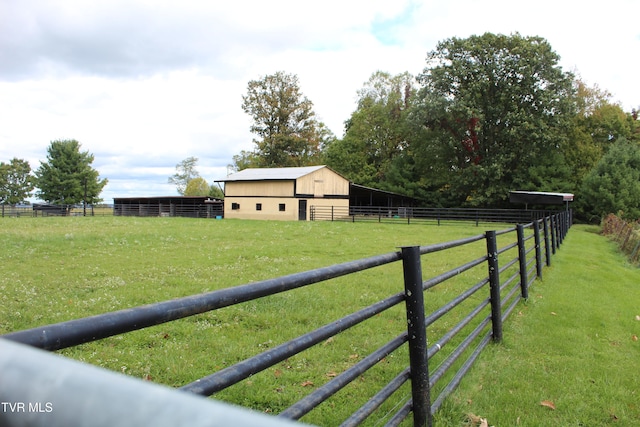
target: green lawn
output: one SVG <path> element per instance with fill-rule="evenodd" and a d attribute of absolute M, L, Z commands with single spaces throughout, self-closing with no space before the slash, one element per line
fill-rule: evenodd
<path fill-rule="evenodd" d="M 179 218 L 72 217 L 68 218 L 6 218 L 0 222 L 2 241 L 0 256 L 4 273 L 0 278 L 0 333 L 9 332 L 285 275 L 395 251 L 403 245 L 425 245 L 481 234 L 485 228 L 464 224 L 445 227 L 399 224 L 214 220 Z M 64 355 L 136 377 L 173 386 L 181 386 L 353 312 L 403 290 L 402 265 L 397 263 L 289 292 L 61 351 Z M 407 329 L 403 306 L 398 306 L 332 339 L 221 392 L 213 397 L 267 412 L 279 412 Z M 391 356 L 302 420 L 328 426 L 339 423 L 409 363 L 405 349 Z M 439 273 L 468 260 L 478 258 L 484 251 L 484 242 L 473 245 L 474 254 L 466 254 L 469 248 L 429 256 L 424 265 L 424 274 Z M 440 292 L 431 292 L 429 303 L 434 307 L 455 294 L 445 285 Z M 387 416 L 392 406 L 409 398 L 408 385 L 380 413 Z M 458 279 L 448 282 L 452 286 L 463 283 Z"/>
<path fill-rule="evenodd" d="M 428 245 L 480 234 L 497 226 L 464 224 L 450 226 L 359 223 L 242 221 L 171 218 L 76 217 L 68 218 L 4 218 L 0 220 L 2 274 L 0 278 L 0 334 L 8 332 L 242 284 L 394 251 L 405 245 Z M 611 421 L 622 425 L 638 418 L 637 396 L 633 385 L 640 363 L 638 344 L 630 338 L 639 334 L 638 270 L 627 266 L 613 245 L 590 228 L 574 227 L 542 280 L 533 284 L 530 301 L 518 308 L 505 325 L 503 345 L 491 345 L 479 364 L 438 414 L 438 425 L 466 425 L 469 413 L 488 418 L 491 425 L 597 425 Z M 206 375 L 402 290 L 402 269 L 399 263 L 340 279 L 61 351 L 64 355 L 144 379 L 177 387 Z M 262 411 L 277 413 L 398 334 L 407 326 L 401 306 L 213 396 Z M 302 420 L 323 425 L 337 424 L 407 363 L 406 353 L 401 352 L 389 358 Z M 484 242 L 468 248 L 429 255 L 423 259 L 423 273 L 428 277 L 482 255 Z M 452 298 L 463 277 L 428 293 L 427 303 L 435 305 Z M 406 386 L 381 412 L 381 418 L 410 394 Z M 555 410 L 539 405 L 543 401 L 554 402 Z"/>
<path fill-rule="evenodd" d="M 574 226 L 544 275 L 542 282 L 538 281 L 531 290 L 529 301 L 521 306 L 504 326 L 504 342 L 499 345 L 491 345 L 458 389 L 450 398 L 436 418 L 438 426 L 472 425 L 473 415 L 487 419 L 489 425 L 502 426 L 640 426 L 640 346 L 640 282 L 640 269 L 629 265 L 613 243 L 598 234 L 596 227 Z"/>

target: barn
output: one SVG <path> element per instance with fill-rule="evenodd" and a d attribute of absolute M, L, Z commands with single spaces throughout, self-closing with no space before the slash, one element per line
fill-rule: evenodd
<path fill-rule="evenodd" d="M 156 216 L 179 217 L 216 218 L 223 216 L 223 201 L 204 196 L 166 196 L 164 197 L 146 197 L 114 198 L 114 216 Z"/>
<path fill-rule="evenodd" d="M 310 206 L 349 208 L 349 195 L 350 181 L 324 165 L 317 166 L 278 168 L 251 168 L 243 170 L 216 181 L 224 183 L 224 217 L 240 219 L 299 220 L 310 220 Z"/>

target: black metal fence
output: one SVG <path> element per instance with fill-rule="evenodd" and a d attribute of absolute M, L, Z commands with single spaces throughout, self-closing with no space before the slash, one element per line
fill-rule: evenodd
<path fill-rule="evenodd" d="M 38 204 L 19 206 L 0 205 L 0 217 L 39 217 L 62 216 L 126 216 L 149 217 L 181 217 L 222 219 L 224 214 L 222 203 L 195 205 L 197 204 L 167 203 L 133 203 L 110 205 L 106 204 L 98 205 L 60 205 Z"/>
<path fill-rule="evenodd" d="M 2 338 L 46 350 L 53 351 L 156 325 L 307 286 L 392 263 L 402 262 L 405 288 L 386 298 L 289 341 L 180 387 L 180 391 L 203 396 L 210 396 L 398 305 L 405 305 L 407 328 L 399 331 L 397 336 L 277 415 L 281 420 L 298 420 L 399 349 L 407 345 L 409 356 L 406 367 L 398 371 L 395 377 L 343 422 L 342 426 L 355 426 L 376 415 L 376 410 L 406 383 L 410 382 L 411 396 L 387 421 L 387 426 L 397 426 L 412 413 L 414 426 L 431 426 L 433 415 L 459 383 L 488 343 L 502 340 L 502 324 L 522 298 L 527 298 L 530 285 L 542 275 L 544 266 L 550 265 L 552 256 L 564 240 L 572 221 L 570 210 L 498 231 L 493 230 L 471 237 L 434 245 L 405 247 L 398 251 L 286 276 L 202 294 L 6 334 Z M 460 265 L 425 278 L 422 270 L 423 258 L 428 262 L 429 254 L 460 248 L 472 257 Z M 455 279 L 463 279 L 463 290 L 442 306 L 427 311 L 424 306 L 430 291 Z M 18 378 L 15 382 L 36 389 L 40 387 L 39 378 Z M 437 334 L 429 332 L 436 323 L 442 324 Z M 10 421 L 16 414 L 0 414 Z M 53 419 L 64 414 L 52 413 Z M 135 400 L 130 403 L 133 408 L 137 405 Z M 93 378 L 85 378 L 88 384 Z"/>
<path fill-rule="evenodd" d="M 314 221 L 338 221 L 357 222 L 364 221 L 387 222 L 424 223 L 435 223 L 439 225 L 446 221 L 457 221 L 474 222 L 475 224 L 496 222 L 507 223 L 528 223 L 558 213 L 558 211 L 540 210 L 505 209 L 457 208 L 396 207 L 363 207 L 353 206 L 349 207 L 327 206 L 310 206 L 310 218 Z"/>
<path fill-rule="evenodd" d="M 16 206 L 6 205 L 0 205 L 0 217 L 48 217 L 71 216 L 113 216 L 113 205 L 64 205 L 42 204 L 33 204 L 31 205 L 20 205 Z"/>

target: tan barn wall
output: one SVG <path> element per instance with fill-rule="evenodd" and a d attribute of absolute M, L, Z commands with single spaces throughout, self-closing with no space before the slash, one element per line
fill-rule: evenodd
<path fill-rule="evenodd" d="M 306 218 L 310 221 L 310 212 L 311 206 L 331 207 L 332 206 L 348 208 L 349 204 L 349 199 L 327 199 L 321 198 L 317 199 L 311 198 L 306 199 L 294 198 L 280 198 L 274 197 L 270 198 L 258 197 L 230 197 L 226 196 L 224 200 L 224 215 L 226 219 L 253 219 L 276 220 L 298 220 L 298 208 L 300 200 L 307 200 L 307 209 Z M 233 202 L 239 204 L 239 209 L 232 209 Z M 280 212 L 279 208 L 280 203 L 285 205 L 285 210 Z M 261 203 L 261 210 L 257 210 L 256 205 Z"/>
<path fill-rule="evenodd" d="M 234 219 L 257 219 L 280 220 L 298 220 L 298 199 L 290 197 L 286 198 L 272 197 L 268 198 L 262 197 L 230 197 L 226 196 L 224 200 L 224 212 L 225 218 Z M 239 204 L 239 209 L 232 209 L 233 202 Z M 279 208 L 280 203 L 285 205 L 285 210 L 280 212 Z M 258 202 L 262 207 L 261 211 L 256 209 Z"/>
<path fill-rule="evenodd" d="M 308 175 L 298 178 L 296 186 L 296 190 L 297 194 L 313 195 L 316 197 L 322 197 L 326 195 L 340 195 L 349 196 L 349 181 L 338 174 L 327 168 L 322 168 Z"/>
<path fill-rule="evenodd" d="M 225 197 L 242 196 L 280 197 L 294 197 L 294 181 L 248 181 L 226 182 L 224 191 Z"/>

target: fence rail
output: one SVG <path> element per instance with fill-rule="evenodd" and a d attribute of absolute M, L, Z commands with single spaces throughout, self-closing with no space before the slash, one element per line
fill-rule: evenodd
<path fill-rule="evenodd" d="M 359 207 L 317 206 L 311 205 L 310 210 L 310 221 L 339 221 L 358 222 L 362 221 L 420 223 L 430 224 L 456 221 L 473 222 L 478 226 L 482 223 L 527 223 L 557 214 L 559 211 L 539 210 L 501 209 L 447 208 L 390 207 Z M 116 205 L 90 205 L 86 207 L 77 205 L 40 205 L 18 206 L 0 205 L 0 217 L 36 217 L 59 216 L 130 216 L 153 217 L 185 217 L 222 219 L 224 215 L 222 204 L 212 205 L 193 205 L 146 203 L 129 203 Z"/>
<path fill-rule="evenodd" d="M 498 342 L 502 339 L 502 324 L 522 298 L 527 298 L 529 285 L 542 276 L 543 266 L 550 265 L 552 255 L 561 244 L 571 224 L 571 212 L 568 211 L 502 230 L 494 230 L 468 238 L 427 246 L 409 246 L 399 251 L 221 290 L 6 334 L 1 338 L 45 350 L 53 351 L 245 302 L 401 261 L 403 269 L 404 288 L 380 301 L 240 362 L 182 386 L 174 401 L 170 392 L 155 404 L 168 411 L 180 404 L 183 393 L 210 396 L 373 317 L 404 303 L 407 328 L 399 331 L 397 336 L 277 415 L 280 420 L 298 420 L 399 349 L 406 346 L 409 354 L 408 366 L 397 372 L 394 378 L 343 422 L 342 426 L 356 426 L 376 414 L 376 410 L 405 384 L 410 382 L 411 396 L 387 422 L 387 426 L 396 426 L 413 413 L 413 426 L 431 426 L 433 415 L 459 383 L 482 351 L 491 341 Z M 46 353 L 39 356 L 23 347 L 11 347 L 11 357 L 0 358 L 0 372 L 14 372 L 9 376 L 3 373 L 3 385 L 8 383 L 7 378 L 34 395 L 55 373 L 32 369 L 6 370 L 21 363 L 23 354 L 45 367 L 48 361 Z M 434 253 L 459 248 L 473 254 L 484 240 L 484 250 L 463 264 L 425 279 L 422 268 L 423 259 Z M 464 278 L 465 288 L 453 299 L 429 312 L 425 311 L 425 292 L 449 282 L 454 278 Z M 72 419 L 67 409 L 46 414 L 61 425 L 61 419 L 71 427 L 90 424 L 84 418 Z M 103 390 L 93 389 L 105 399 L 113 395 L 131 396 L 120 383 L 109 381 Z M 123 412 L 106 406 L 95 415 L 109 418 L 113 425 L 132 425 L 130 421 L 119 420 Z M 0 425 L 38 425 L 24 421 L 20 413 L 0 412 Z M 22 397 L 11 395 L 12 387 L 6 386 L 0 397 L 8 402 Z M 429 331 L 444 318 L 454 326 L 438 328 L 438 334 Z M 83 380 L 89 385 L 96 380 L 92 375 Z M 131 409 L 137 406 L 136 399 L 131 397 Z"/>
<path fill-rule="evenodd" d="M 310 206 L 310 220 L 319 221 L 341 221 L 356 222 L 365 221 L 388 222 L 425 223 L 435 223 L 439 225 L 445 221 L 461 221 L 472 222 L 476 224 L 497 222 L 506 223 L 527 223 L 556 214 L 558 211 L 538 210 L 504 209 L 447 208 L 399 207 L 366 207 Z"/>
<path fill-rule="evenodd" d="M 23 217 L 76 216 L 112 216 L 114 212 L 112 205 L 87 205 L 86 207 L 81 205 L 60 205 L 34 204 L 32 205 L 20 205 L 16 206 L 6 205 L 0 205 L 0 217 Z"/>
<path fill-rule="evenodd" d="M 224 213 L 222 204 L 206 204 L 200 205 L 173 203 L 130 203 L 114 205 L 89 205 L 85 207 L 81 205 L 42 205 L 36 204 L 24 206 L 16 206 L 0 205 L 0 217 L 38 217 L 61 216 L 127 216 L 150 217 L 181 217 L 222 219 Z"/>

